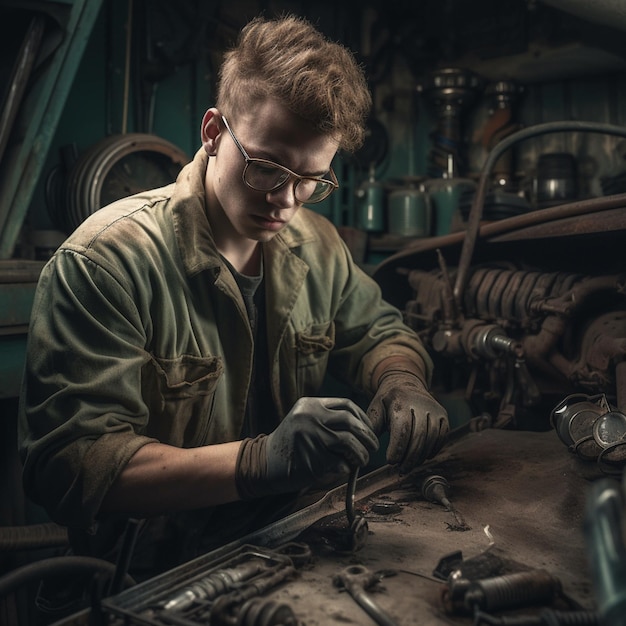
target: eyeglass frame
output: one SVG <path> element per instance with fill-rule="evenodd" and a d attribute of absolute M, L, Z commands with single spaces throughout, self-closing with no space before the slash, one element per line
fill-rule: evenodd
<path fill-rule="evenodd" d="M 242 180 L 249 188 L 260 192 L 269 193 L 277 190 L 285 186 L 290 180 L 294 180 L 293 185 L 293 191 L 294 197 L 300 204 L 316 204 L 326 199 L 335 191 L 340 187 L 332 166 L 328 170 L 332 180 L 319 177 L 311 176 L 302 176 L 282 165 L 267 159 L 257 158 L 250 157 L 245 149 L 235 135 L 228 122 L 225 116 L 221 115 L 223 123 L 246 162 L 242 174 Z M 289 175 L 287 179 L 270 189 L 259 189 L 251 185 L 246 179 L 246 172 L 251 163 L 259 163 L 271 166 L 283 171 Z M 308 180 L 327 183 L 329 185 L 328 192 L 319 199 L 302 201 L 298 200 L 296 193 L 298 184 L 304 180 Z"/>

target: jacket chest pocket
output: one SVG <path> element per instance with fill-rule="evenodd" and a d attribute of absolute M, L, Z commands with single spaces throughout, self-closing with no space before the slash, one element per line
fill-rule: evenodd
<path fill-rule="evenodd" d="M 145 366 L 142 375 L 142 386 L 144 398 L 150 411 L 150 415 L 147 435 L 157 438 L 161 442 L 182 447 L 202 445 L 205 441 L 214 402 L 216 388 L 223 371 L 223 363 L 221 357 L 200 357 L 189 355 L 184 355 L 171 359 L 166 359 L 155 357 Z"/>
<path fill-rule="evenodd" d="M 297 332 L 295 338 L 297 372 L 296 370 L 298 393 L 302 395 L 309 395 L 316 394 L 323 383 L 327 367 L 330 351 L 335 347 L 335 326 L 333 321 L 328 323 L 312 325 L 301 332 Z"/>

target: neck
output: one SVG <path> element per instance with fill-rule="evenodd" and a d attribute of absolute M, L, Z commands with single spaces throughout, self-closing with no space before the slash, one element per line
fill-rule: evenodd
<path fill-rule="evenodd" d="M 230 264 L 241 274 L 248 276 L 258 276 L 261 269 L 261 244 L 258 242 L 251 241 L 252 247 L 244 249 L 239 245 L 228 247 L 218 247 L 220 254 L 227 259 Z"/>
<path fill-rule="evenodd" d="M 214 159 L 209 159 L 205 181 L 205 203 L 207 214 L 212 230 L 218 252 L 234 267 L 236 271 L 244 275 L 255 276 L 260 273 L 261 263 L 261 246 L 260 242 L 243 237 L 236 232 L 221 208 L 213 192 L 211 167 Z"/>

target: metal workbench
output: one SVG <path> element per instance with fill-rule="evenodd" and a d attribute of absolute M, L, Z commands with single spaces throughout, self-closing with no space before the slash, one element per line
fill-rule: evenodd
<path fill-rule="evenodd" d="M 369 592 L 378 604 L 398 626 L 472 623 L 471 616 L 445 612 L 442 597 L 447 582 L 433 575 L 444 557 L 461 553 L 463 562 L 485 558 L 502 574 L 540 568 L 559 580 L 566 600 L 579 609 L 593 609 L 595 603 L 583 530 L 585 497 L 591 480 L 597 477 L 595 467 L 585 465 L 565 448 L 554 432 L 523 432 L 492 429 L 468 434 L 448 445 L 435 460 L 404 476 L 388 466 L 361 477 L 357 485 L 356 510 L 366 518 L 369 530 L 364 546 L 353 553 L 338 539 L 347 526 L 345 511 L 345 486 L 331 491 L 318 502 L 235 543 L 226 546 L 103 601 L 104 610 L 111 623 L 137 624 L 194 623 L 214 623 L 205 621 L 175 621 L 183 618 L 174 614 L 171 621 L 153 609 L 244 549 L 275 550 L 291 541 L 311 547 L 312 559 L 291 577 L 267 594 L 268 601 L 289 606 L 300 624 L 311 626 L 330 624 L 371 624 L 375 623 L 353 599 L 333 582 L 338 572 L 355 564 L 382 574 L 382 579 Z M 421 488 L 425 477 L 439 475 L 447 479 L 453 511 L 424 498 Z M 536 611 L 537 607 L 521 607 L 516 611 Z"/>

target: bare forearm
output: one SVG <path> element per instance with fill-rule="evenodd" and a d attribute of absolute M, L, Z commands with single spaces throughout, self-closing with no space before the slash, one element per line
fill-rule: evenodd
<path fill-rule="evenodd" d="M 122 513 L 141 517 L 222 504 L 239 499 L 235 482 L 235 471 L 238 452 L 241 442 L 232 442 L 223 444 L 184 449 L 158 443 L 150 443 L 139 449 L 126 466 L 105 497 L 100 512 Z"/>

